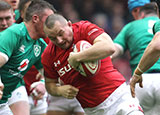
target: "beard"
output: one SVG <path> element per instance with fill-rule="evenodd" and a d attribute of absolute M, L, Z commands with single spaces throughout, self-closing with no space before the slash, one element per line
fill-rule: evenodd
<path fill-rule="evenodd" d="M 36 33 L 39 38 L 46 38 L 46 35 L 43 30 L 43 26 L 40 26 L 43 24 L 36 24 L 35 27 L 35 29 L 37 33 Z M 41 23 L 42 23 L 42 22 L 41 21 Z"/>

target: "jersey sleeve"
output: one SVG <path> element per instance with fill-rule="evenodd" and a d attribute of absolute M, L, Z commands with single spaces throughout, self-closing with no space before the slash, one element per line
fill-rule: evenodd
<path fill-rule="evenodd" d="M 18 41 L 17 34 L 12 31 L 8 29 L 3 31 L 0 33 L 0 45 L 1 43 L 0 48 L 0 52 L 4 53 L 5 54 L 9 57 L 11 56 L 15 48 L 17 48 L 19 42 Z"/>
<path fill-rule="evenodd" d="M 34 64 L 35 66 L 38 70 L 42 68 L 43 68 L 43 66 L 41 62 L 41 58 Z"/>
<path fill-rule="evenodd" d="M 155 35 L 155 33 L 160 31 L 160 21 L 158 21 L 154 24 L 153 28 L 153 32 Z"/>
<path fill-rule="evenodd" d="M 125 26 L 116 37 L 113 41 L 115 42 L 113 43 L 116 43 L 122 46 L 123 50 L 125 51 L 127 48 L 126 42 L 127 34 L 127 28 L 129 27 Z"/>
<path fill-rule="evenodd" d="M 84 40 L 85 39 L 91 43 L 93 43 L 94 39 L 104 32 L 104 31 L 101 27 L 100 29 L 97 25 L 90 23 L 92 22 L 85 21 L 84 22 L 81 27 L 80 30 L 80 34 L 82 39 Z"/>

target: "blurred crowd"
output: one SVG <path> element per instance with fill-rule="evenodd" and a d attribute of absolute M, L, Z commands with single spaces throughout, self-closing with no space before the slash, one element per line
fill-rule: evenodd
<path fill-rule="evenodd" d="M 46 0 L 49 2 L 54 5 L 54 6 L 57 10 L 60 13 L 67 18 L 67 19 L 72 21 L 73 23 L 82 20 L 88 20 L 96 24 L 102 28 L 110 35 L 113 40 L 120 31 L 124 25 L 133 20 L 133 19 L 128 9 L 127 2 L 129 0 Z M 126 53 L 126 54 L 119 58 L 113 61 L 113 63 L 118 70 L 126 77 L 127 81 L 128 81 L 131 76 L 131 71 L 129 65 L 128 58 L 129 60 L 129 53 Z"/>

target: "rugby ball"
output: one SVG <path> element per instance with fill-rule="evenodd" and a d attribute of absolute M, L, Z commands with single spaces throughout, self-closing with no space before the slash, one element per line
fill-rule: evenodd
<path fill-rule="evenodd" d="M 88 77 L 93 76 L 97 74 L 100 68 L 100 63 L 101 65 L 100 60 L 95 60 L 97 61 L 82 62 L 80 64 L 78 68 L 78 72 L 79 71 L 81 75 Z M 79 52 L 83 51 L 88 48 L 92 46 L 90 43 L 84 40 L 80 40 L 82 41 L 78 41 L 75 45 L 73 51 L 74 52 Z"/>

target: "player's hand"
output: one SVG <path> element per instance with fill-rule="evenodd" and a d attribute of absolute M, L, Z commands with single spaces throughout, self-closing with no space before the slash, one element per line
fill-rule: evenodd
<path fill-rule="evenodd" d="M 136 83 L 139 83 L 139 85 L 142 89 L 143 88 L 142 79 L 142 75 L 133 74 L 132 78 L 130 82 L 130 88 L 132 97 L 135 97 L 135 87 Z"/>
<path fill-rule="evenodd" d="M 4 87 L 3 83 L 0 81 L 0 99 L 1 99 L 3 95 L 3 91 Z"/>
<path fill-rule="evenodd" d="M 38 100 L 42 99 L 45 94 L 46 91 L 45 86 L 43 83 L 40 83 L 38 84 L 33 87 L 31 87 L 32 93 L 31 93 L 33 97 L 34 100 Z"/>
<path fill-rule="evenodd" d="M 39 72 L 38 74 L 37 72 L 36 79 L 37 80 L 39 80 L 44 78 L 44 76 Z"/>
<path fill-rule="evenodd" d="M 72 99 L 77 96 L 77 95 L 79 91 L 79 89 L 74 87 L 70 85 L 64 85 L 59 87 L 58 86 L 59 95 L 60 95 L 66 98 L 71 99 Z"/>
<path fill-rule="evenodd" d="M 77 70 L 78 70 L 79 65 L 80 63 L 76 61 L 76 59 L 77 53 L 73 52 L 72 51 L 69 55 L 68 61 L 69 63 L 72 67 L 73 68 Z"/>

